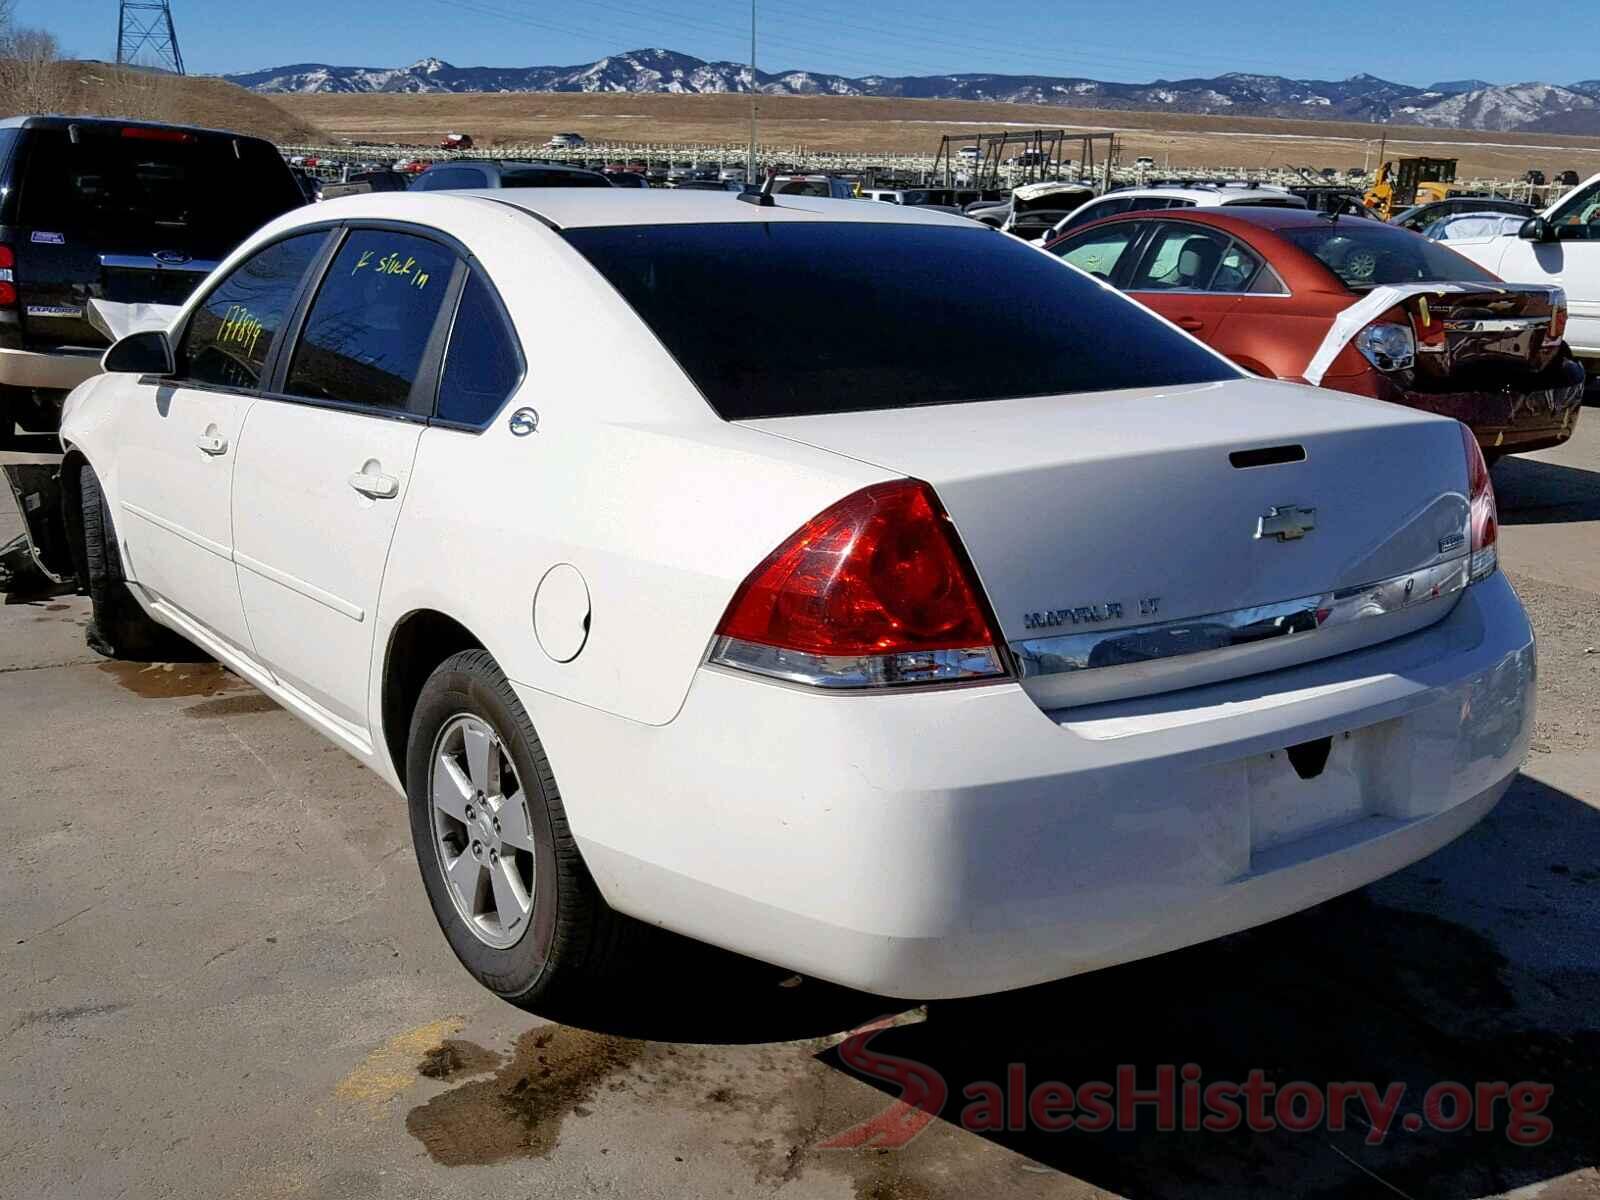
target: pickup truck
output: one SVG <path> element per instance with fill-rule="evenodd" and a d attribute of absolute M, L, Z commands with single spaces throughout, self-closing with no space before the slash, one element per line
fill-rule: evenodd
<path fill-rule="evenodd" d="M 1600 174 L 1596 174 L 1566 193 L 1538 215 L 1529 218 L 1517 232 L 1478 239 L 1451 240 L 1450 248 L 1509 282 L 1555 285 L 1565 289 L 1569 311 L 1566 339 L 1574 356 L 1583 361 L 1591 376 L 1600 371 Z"/>

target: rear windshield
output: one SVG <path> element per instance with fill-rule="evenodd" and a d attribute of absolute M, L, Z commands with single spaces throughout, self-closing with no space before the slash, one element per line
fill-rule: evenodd
<path fill-rule="evenodd" d="M 1319 259 L 1353 290 L 1364 291 L 1382 285 L 1440 281 L 1493 282 L 1497 278 L 1454 252 L 1411 231 L 1371 221 L 1341 221 L 1324 226 L 1278 229 L 1278 234 Z"/>
<path fill-rule="evenodd" d="M 1239 377 L 1232 367 L 1107 288 L 1012 237 L 987 228 L 861 222 L 783 221 L 572 229 L 564 236 L 628 301 L 724 419 L 734 420 L 1198 383 Z"/>
<path fill-rule="evenodd" d="M 126 135 L 121 127 L 82 126 L 75 144 L 64 128 L 28 130 L 18 223 L 25 227 L 81 235 L 98 235 L 110 242 L 133 242 L 219 254 L 233 247 L 265 222 L 305 202 L 302 194 L 279 154 L 264 142 L 220 136 L 184 135 L 190 140 L 168 140 Z"/>

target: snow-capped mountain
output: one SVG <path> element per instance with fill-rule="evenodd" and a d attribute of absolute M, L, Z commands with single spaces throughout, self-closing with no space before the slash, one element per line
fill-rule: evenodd
<path fill-rule="evenodd" d="M 853 77 L 803 70 L 757 71 L 753 82 L 747 64 L 708 61 L 666 49 L 651 48 L 610 55 L 588 64 L 518 68 L 460 67 L 429 57 L 404 67 L 359 67 L 304 63 L 224 77 L 248 89 L 276 93 L 487 92 L 748 93 L 983 100 L 1078 107 L 1393 122 L 1465 129 L 1600 132 L 1600 79 L 1564 87 L 1542 82 L 1497 87 L 1480 80 L 1447 81 L 1422 89 L 1361 73 L 1344 80 L 1302 80 L 1273 75 L 1242 73 L 1135 84 L 1076 77 L 982 74 Z"/>

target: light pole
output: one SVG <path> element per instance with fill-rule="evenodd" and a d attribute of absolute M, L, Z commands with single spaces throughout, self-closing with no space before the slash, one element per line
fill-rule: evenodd
<path fill-rule="evenodd" d="M 757 99 L 759 94 L 756 77 L 756 0 L 751 0 L 751 42 L 749 67 L 751 94 L 751 117 L 750 140 L 747 155 L 746 185 L 756 182 Z"/>

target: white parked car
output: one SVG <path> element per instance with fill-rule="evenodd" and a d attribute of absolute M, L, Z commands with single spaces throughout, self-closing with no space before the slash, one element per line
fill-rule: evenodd
<path fill-rule="evenodd" d="M 1300 208 L 1307 207 L 1305 200 L 1281 188 L 1266 186 L 1211 185 L 1198 183 L 1184 186 L 1160 185 L 1121 188 L 1086 203 L 1058 222 L 1044 240 L 1048 241 L 1097 220 L 1124 212 L 1175 208 L 1241 205 Z"/>
<path fill-rule="evenodd" d="M 63 430 L 74 530 L 104 646 L 146 654 L 172 629 L 223 661 L 406 795 L 422 879 L 445 936 L 471 973 L 507 1000 L 538 1007 L 594 987 L 643 921 L 839 983 L 897 996 L 950 997 L 1018 987 L 1188 945 L 1290 913 L 1390 873 L 1454 839 L 1491 810 L 1524 758 L 1533 721 L 1534 647 L 1527 619 L 1495 560 L 1494 494 L 1475 442 L 1459 423 L 1401 407 L 1252 377 L 1110 288 L 1032 247 L 961 218 L 897 206 L 782 195 L 769 205 L 711 193 L 541 189 L 351 196 L 275 219 L 223 262 L 166 328 L 127 335 L 67 401 Z M 1012 354 L 950 354 L 950 346 L 1000 344 Z"/>
<path fill-rule="evenodd" d="M 1562 196 L 1536 217 L 1511 230 L 1490 230 L 1480 237 L 1452 238 L 1449 247 L 1509 282 L 1557 285 L 1564 288 L 1570 309 L 1566 337 L 1574 356 L 1584 361 L 1591 374 L 1600 371 L 1600 174 L 1596 174 Z"/>

